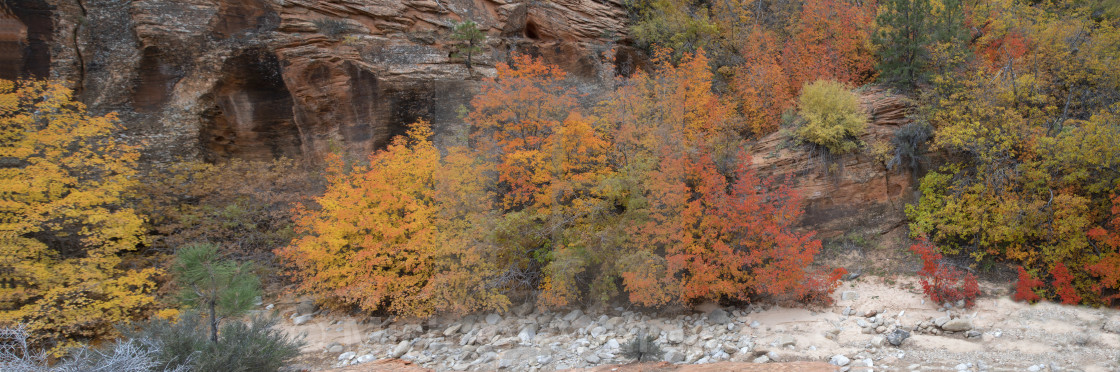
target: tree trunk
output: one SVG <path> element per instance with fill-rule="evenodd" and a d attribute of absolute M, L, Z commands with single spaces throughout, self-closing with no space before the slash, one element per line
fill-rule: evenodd
<path fill-rule="evenodd" d="M 217 342 L 217 326 L 216 309 L 216 305 L 215 301 L 209 301 L 210 323 L 211 337 L 211 341 L 216 344 Z"/>

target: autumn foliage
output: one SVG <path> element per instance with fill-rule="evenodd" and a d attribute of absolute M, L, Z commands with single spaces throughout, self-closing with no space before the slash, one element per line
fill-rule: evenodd
<path fill-rule="evenodd" d="M 486 81 L 466 118 L 472 129 L 465 141 L 441 154 L 432 144 L 427 123 L 414 124 L 407 138 L 400 138 L 370 158 L 370 165 L 347 172 L 332 167 L 327 194 L 316 200 L 320 208 L 298 208 L 297 228 L 304 235 L 277 253 L 293 265 L 302 290 L 320 295 L 332 304 L 416 315 L 504 308 L 516 291 L 537 291 L 539 305 L 557 307 L 588 301 L 606 301 L 621 295 L 638 305 L 651 306 L 721 299 L 748 301 L 764 297 L 798 300 L 828 296 L 836 279 L 808 269 L 821 245 L 811 234 L 793 228 L 802 211 L 799 198 L 786 184 L 758 177 L 737 145 L 734 110 L 711 91 L 713 75 L 703 52 L 682 55 L 674 65 L 667 50 L 655 57 L 657 75 L 639 72 L 593 110 L 581 109 L 561 70 L 528 56 L 515 56 L 510 65 L 499 64 L 497 76 Z"/>
<path fill-rule="evenodd" d="M 1114 21 L 1099 22 L 1077 15 L 1086 8 L 1064 8 L 1046 4 L 1030 5 L 1007 0 L 966 5 L 975 33 L 968 53 L 960 54 L 953 62 L 961 66 L 934 73 L 921 98 L 926 120 L 935 127 L 932 149 L 948 153 L 950 161 L 921 179 L 921 200 L 907 208 L 913 234 L 927 234 L 946 254 L 967 257 L 984 265 L 1002 262 L 1022 265 L 1046 284 L 1036 290 L 1043 299 L 1092 305 L 1115 304 L 1116 245 L 1107 245 L 1111 202 L 1110 197 L 1120 182 L 1120 174 L 1115 171 L 1120 155 L 1116 140 L 1120 135 L 1116 122 L 1120 74 L 1113 64 L 1120 56 L 1120 35 Z"/>
<path fill-rule="evenodd" d="M 1038 302 L 1041 298 L 1035 291 L 1044 284 L 1042 281 L 1037 279 L 1022 267 L 1018 267 L 1018 276 L 1016 286 L 1016 290 L 1013 297 L 1016 301 L 1033 302 Z"/>
<path fill-rule="evenodd" d="M 296 225 L 302 236 L 277 253 L 295 266 L 302 290 L 320 295 L 334 304 L 355 305 L 367 311 L 387 310 L 408 315 L 430 315 L 437 311 L 465 311 L 505 308 L 506 299 L 477 282 L 486 277 L 486 264 L 467 247 L 456 245 L 455 232 L 440 225 L 465 216 L 448 214 L 443 205 L 461 201 L 442 198 L 458 196 L 440 192 L 441 180 L 449 171 L 430 140 L 431 132 L 427 122 L 418 122 L 409 131 L 407 137 L 398 137 L 384 150 L 370 156 L 370 165 L 343 172 L 341 161 L 332 157 L 328 179 L 330 186 L 324 195 L 316 200 L 319 208 L 298 207 Z M 464 279 L 462 270 L 472 274 Z"/>
<path fill-rule="evenodd" d="M 975 305 L 975 300 L 980 293 L 976 276 L 971 273 L 962 271 L 945 263 L 942 255 L 934 245 L 927 239 L 923 237 L 910 247 L 911 251 L 919 256 L 922 266 L 918 273 L 924 293 L 935 303 L 954 303 L 964 300 L 966 308 Z"/>
<path fill-rule="evenodd" d="M 1107 222 L 1106 227 L 1098 227 L 1091 229 L 1088 233 L 1089 237 L 1100 243 L 1100 245 L 1108 248 L 1107 253 L 1102 255 L 1099 261 L 1086 266 L 1086 270 L 1099 281 L 1091 287 L 1105 302 L 1114 303 L 1120 300 L 1120 193 L 1114 193 L 1112 197 L 1111 220 Z"/>
<path fill-rule="evenodd" d="M 55 352 L 115 335 L 113 324 L 177 313 L 160 300 L 170 251 L 201 243 L 225 259 L 263 263 L 252 268 L 272 285 L 290 277 L 296 289 L 336 308 L 417 316 L 502 310 L 519 301 L 534 301 L 543 308 L 622 302 L 644 307 L 767 300 L 827 302 L 843 272 L 813 263 L 822 244 L 800 222 L 804 207 L 791 179 L 773 179 L 751 162 L 755 141 L 782 141 L 778 148 L 816 146 L 853 161 L 872 159 L 890 173 L 906 162 L 916 171 L 917 197 L 904 206 L 924 292 L 934 301 L 974 303 L 979 290 L 974 272 L 1001 266 L 1019 267 L 1014 299 L 1095 306 L 1120 306 L 1120 25 L 1114 8 L 1092 2 L 913 0 L 720 0 L 625 0 L 633 45 L 649 59 L 596 86 L 540 59 L 511 50 L 506 63 L 495 63 L 462 113 L 462 131 L 420 120 L 365 162 L 339 158 L 260 161 L 142 163 L 140 145 L 122 133 L 117 115 L 89 115 L 69 90 L 54 82 L 0 81 L 0 277 L 0 326 L 27 323 L 36 343 Z M 865 131 L 881 137 L 890 126 L 867 127 L 858 86 L 890 84 L 914 103 L 894 141 L 859 142 Z M 618 39 L 607 32 L 579 43 L 597 51 L 595 66 L 617 53 Z"/>
<path fill-rule="evenodd" d="M 127 203 L 137 182 L 137 149 L 114 140 L 119 126 L 116 115 L 90 116 L 83 105 L 73 101 L 71 91 L 57 84 L 31 81 L 15 82 L 0 79 L 0 156 L 6 159 L 0 175 L 3 180 L 3 202 L 0 206 L 0 262 L 3 278 L 9 284 L 0 289 L 0 324 L 26 323 L 35 342 L 59 352 L 82 341 L 114 334 L 113 324 L 149 316 L 157 306 L 154 294 L 161 269 L 133 264 L 134 252 L 145 242 L 144 219 Z"/>

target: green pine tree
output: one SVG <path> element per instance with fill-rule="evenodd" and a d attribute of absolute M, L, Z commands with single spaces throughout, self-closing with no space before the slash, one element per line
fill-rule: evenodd
<path fill-rule="evenodd" d="M 877 45 L 879 61 L 878 69 L 882 80 L 900 87 L 909 88 L 925 80 L 932 69 L 937 69 L 939 73 L 946 73 L 948 69 L 960 64 L 968 54 L 968 35 L 963 26 L 964 15 L 961 0 L 941 0 L 935 4 L 929 0 L 884 0 L 877 18 L 878 29 L 871 40 Z M 937 50 L 931 54 L 931 49 Z"/>
<path fill-rule="evenodd" d="M 451 35 L 451 39 L 456 41 L 455 50 L 452 56 L 456 58 L 464 58 L 468 70 L 472 70 L 473 55 L 482 52 L 481 46 L 486 39 L 486 35 L 480 30 L 475 22 L 469 20 L 464 22 L 452 23 L 453 31 Z"/>
<path fill-rule="evenodd" d="M 180 248 L 176 254 L 172 270 L 175 280 L 182 288 L 180 295 L 181 301 L 189 306 L 201 308 L 208 313 L 211 341 L 217 343 L 218 323 L 224 318 L 240 315 L 251 308 L 262 292 L 259 278 L 251 272 L 251 265 L 247 263 L 241 264 L 231 260 L 222 259 L 218 253 L 217 246 L 212 244 L 194 244 Z"/>
<path fill-rule="evenodd" d="M 934 11 L 930 18 L 930 27 L 931 42 L 935 48 L 943 49 L 934 56 L 938 59 L 929 61 L 929 68 L 937 70 L 937 73 L 944 74 L 949 73 L 949 69 L 957 66 L 970 55 L 971 50 L 968 46 L 970 36 L 964 25 L 964 9 L 960 0 L 940 0 L 942 6 Z"/>
<path fill-rule="evenodd" d="M 878 29 L 873 36 L 872 40 L 878 48 L 879 64 L 877 68 L 883 81 L 902 87 L 913 87 L 920 79 L 928 62 L 927 48 L 930 38 L 927 28 L 927 16 L 930 11 L 930 0 L 885 0 L 882 4 L 877 19 Z"/>

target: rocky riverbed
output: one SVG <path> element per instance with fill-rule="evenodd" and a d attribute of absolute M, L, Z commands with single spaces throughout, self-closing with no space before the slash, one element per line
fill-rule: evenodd
<path fill-rule="evenodd" d="M 399 359 L 420 370 L 489 371 L 553 371 L 630 363 L 621 353 L 622 346 L 640 334 L 654 335 L 664 353 L 659 359 L 680 368 L 721 363 L 730 369 L 732 365 L 784 363 L 782 370 L 817 370 L 824 362 L 841 371 L 902 370 L 999 371 L 1120 371 L 1120 311 L 1044 303 L 1032 305 L 1010 301 L 1004 288 L 985 286 L 985 295 L 973 308 L 928 303 L 912 281 L 866 277 L 845 284 L 834 294 L 835 304 L 826 308 L 808 309 L 756 305 L 728 309 L 710 303 L 681 314 L 670 315 L 622 309 L 548 311 L 523 304 L 507 312 L 427 319 L 339 317 L 322 313 L 309 303 L 281 308 L 289 320 L 283 327 L 291 334 L 306 334 L 304 356 L 288 370 L 332 370 L 363 371 L 396 370 L 402 363 L 385 364 L 385 359 Z M 814 364 L 787 364 L 791 362 L 818 362 Z"/>

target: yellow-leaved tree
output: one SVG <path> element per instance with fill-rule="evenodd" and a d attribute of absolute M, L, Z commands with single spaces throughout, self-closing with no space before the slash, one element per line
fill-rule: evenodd
<path fill-rule="evenodd" d="M 127 205 L 126 200 L 137 183 L 135 167 L 139 155 L 135 147 L 120 143 L 115 136 L 118 125 L 115 115 L 89 116 L 81 103 L 73 102 L 71 90 L 57 84 L 41 81 L 0 81 L 0 215 L 0 275 L 5 283 L 0 289 L 0 324 L 22 323 L 27 325 L 34 340 L 59 352 L 80 342 L 111 334 L 113 324 L 145 316 L 154 308 L 155 300 L 151 293 L 156 285 L 153 279 L 159 272 L 153 268 L 136 268 L 128 263 L 128 255 L 144 243 L 143 218 Z"/>
<path fill-rule="evenodd" d="M 492 274 L 475 235 L 475 221 L 483 221 L 488 204 L 477 202 L 484 197 L 467 193 L 485 191 L 477 182 L 476 164 L 461 155 L 462 149 L 451 149 L 445 161 L 430 139 L 432 133 L 428 123 L 422 121 L 412 125 L 406 136 L 396 137 L 386 149 L 370 156 L 370 165 L 345 172 L 338 157 L 329 158 L 330 167 L 327 192 L 316 200 L 320 208 L 296 207 L 296 227 L 303 235 L 275 253 L 295 267 L 293 274 L 301 283 L 300 290 L 317 295 L 329 305 L 340 307 L 356 306 L 367 311 L 389 310 L 394 313 L 428 317 L 436 312 L 464 313 L 471 311 L 506 308 L 508 300 L 485 282 Z"/>

